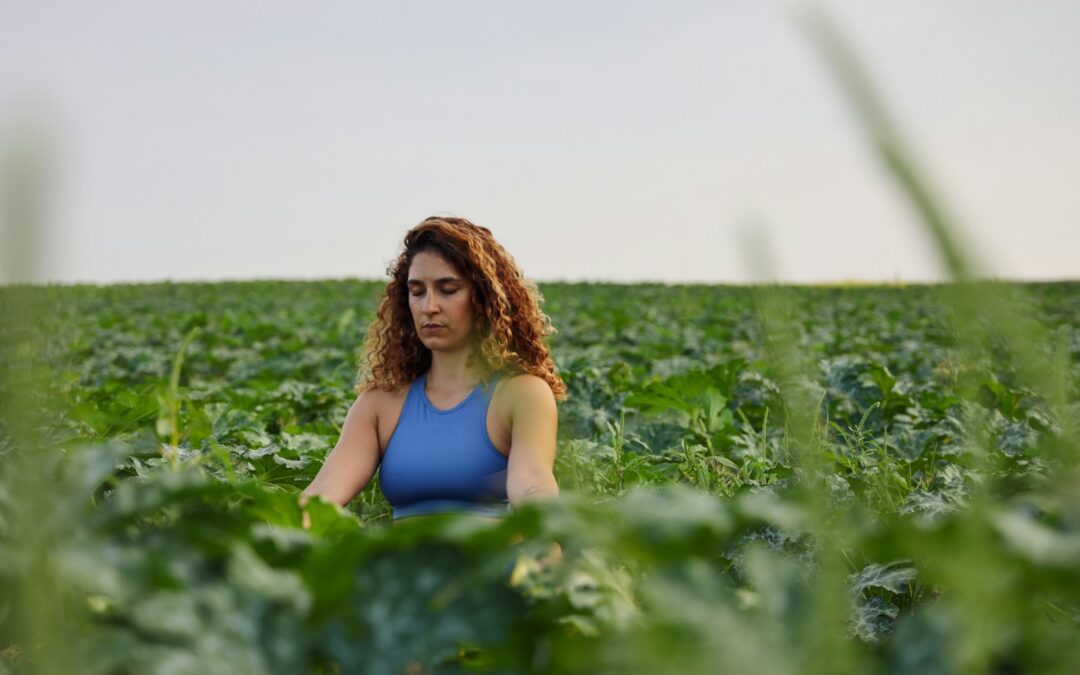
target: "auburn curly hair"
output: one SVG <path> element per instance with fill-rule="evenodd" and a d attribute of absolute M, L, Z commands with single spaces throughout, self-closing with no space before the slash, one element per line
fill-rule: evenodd
<path fill-rule="evenodd" d="M 472 305 L 476 321 L 473 357 L 481 358 L 486 382 L 496 373 L 536 375 L 547 382 L 557 400 L 566 400 L 566 385 L 555 371 L 555 365 L 542 338 L 557 332 L 540 307 L 543 298 L 535 283 L 525 278 L 512 256 L 495 240 L 490 230 L 461 217 L 429 217 L 410 230 L 404 238 L 404 249 L 386 270 L 390 278 L 358 360 L 358 382 L 353 389 L 359 394 L 375 388 L 389 391 L 412 382 L 431 366 L 431 352 L 418 338 L 409 308 L 407 277 L 414 256 L 422 251 L 436 252 L 473 283 Z"/>

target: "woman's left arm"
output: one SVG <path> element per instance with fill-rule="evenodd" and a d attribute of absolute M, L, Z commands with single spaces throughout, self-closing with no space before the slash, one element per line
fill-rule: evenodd
<path fill-rule="evenodd" d="M 507 492 L 510 503 L 515 507 L 526 501 L 541 501 L 557 498 L 559 491 L 553 472 L 557 442 L 557 409 L 554 396 L 549 386 L 543 379 L 533 375 L 516 376 L 509 384 L 511 405 L 511 448 L 507 471 Z M 551 563 L 562 559 L 562 548 L 558 542 L 553 542 L 549 548 L 548 554 L 539 560 L 541 569 Z"/>
<path fill-rule="evenodd" d="M 553 472 L 556 450 L 557 424 L 557 409 L 554 396 L 547 382 L 537 376 L 529 374 L 513 378 L 508 384 L 511 416 L 511 447 L 507 470 L 507 497 L 513 507 L 527 501 L 539 501 L 557 498 L 559 491 Z"/>

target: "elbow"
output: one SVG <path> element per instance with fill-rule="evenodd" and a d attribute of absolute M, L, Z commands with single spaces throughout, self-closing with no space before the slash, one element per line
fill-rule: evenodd
<path fill-rule="evenodd" d="M 306 505 L 313 497 L 322 496 L 326 499 L 324 492 L 315 480 L 311 482 L 297 497 L 299 504 L 302 506 Z"/>
<path fill-rule="evenodd" d="M 525 502 L 542 501 L 548 501 L 557 498 L 559 494 L 559 489 L 553 474 L 549 472 L 537 472 L 528 474 L 523 480 L 514 480 L 508 481 L 507 491 L 508 499 L 512 507 L 516 507 Z"/>
<path fill-rule="evenodd" d="M 335 494 L 332 490 L 318 487 L 313 484 L 305 488 L 298 497 L 298 502 L 302 508 L 314 497 L 318 497 L 342 507 L 344 507 L 351 501 L 351 497 L 341 494 Z"/>

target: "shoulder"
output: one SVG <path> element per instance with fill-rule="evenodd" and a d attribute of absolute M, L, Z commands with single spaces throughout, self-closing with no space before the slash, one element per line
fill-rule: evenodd
<path fill-rule="evenodd" d="M 519 411 L 528 411 L 532 413 L 549 412 L 554 413 L 556 409 L 556 403 L 554 395 L 548 383 L 542 378 L 532 374 L 524 373 L 505 377 L 500 384 L 499 396 L 504 399 L 507 408 L 512 418 Z"/>
<path fill-rule="evenodd" d="M 360 411 L 375 418 L 388 414 L 392 411 L 399 410 L 410 388 L 411 383 L 399 386 L 389 391 L 376 387 L 369 388 L 360 393 L 352 406 Z"/>

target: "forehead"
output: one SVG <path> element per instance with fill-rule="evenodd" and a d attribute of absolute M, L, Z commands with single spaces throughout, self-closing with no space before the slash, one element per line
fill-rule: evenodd
<path fill-rule="evenodd" d="M 467 281 L 463 274 L 443 257 L 435 252 L 424 251 L 415 255 L 409 267 L 408 276 L 408 282 L 434 282 L 452 280 Z"/>

